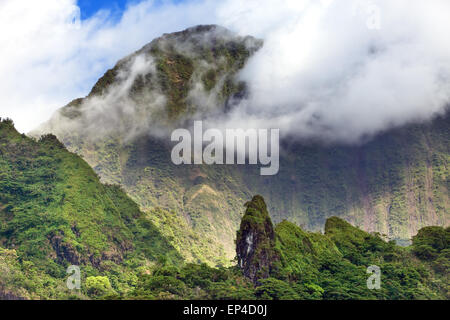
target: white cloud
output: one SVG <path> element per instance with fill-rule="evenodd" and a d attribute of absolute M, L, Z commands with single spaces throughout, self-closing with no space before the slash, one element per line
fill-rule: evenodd
<path fill-rule="evenodd" d="M 0 117 L 12 117 L 20 131 L 27 132 L 49 118 L 54 111 L 74 99 L 86 95 L 99 77 L 120 59 L 138 49 L 163 33 L 177 31 L 201 22 L 208 22 L 208 5 L 201 5 L 197 2 L 184 5 L 157 5 L 152 1 L 146 1 L 128 8 L 118 23 L 113 23 L 109 12 L 104 11 L 87 20 L 80 21 L 80 11 L 75 0 L 43 0 L 39 1 L 19 0 L 0 0 L 0 42 L 2 46 L 0 50 Z"/>
<path fill-rule="evenodd" d="M 175 5 L 168 2 L 159 5 L 146 1 L 128 8 L 119 22 L 113 23 L 106 11 L 86 21 L 80 21 L 77 3 L 71 0 L 44 0 L 39 2 L 22 0 L 3 0 L 0 4 L 0 39 L 2 46 L 0 53 L 0 116 L 12 116 L 20 130 L 29 130 L 48 118 L 53 111 L 75 98 L 86 94 L 100 75 L 119 59 L 137 49 L 163 33 L 177 31 L 196 24 L 217 23 L 245 35 L 249 34 L 265 39 L 265 45 L 252 59 L 240 76 L 249 83 L 251 95 L 231 117 L 235 124 L 244 119 L 242 126 L 279 127 L 283 132 L 300 136 L 352 142 L 385 129 L 419 119 L 428 119 L 442 110 L 449 101 L 450 61 L 450 43 L 446 40 L 450 30 L 450 2 L 446 0 L 420 1 L 392 0 L 350 0 L 344 1 L 322 0 L 254 0 L 196 1 Z"/>
<path fill-rule="evenodd" d="M 278 7 L 271 1 L 247 1 L 245 9 L 240 12 L 230 10 L 239 6 L 239 0 L 230 0 L 228 5 L 221 11 L 224 18 L 232 12 L 231 26 L 241 32 L 251 31 L 265 38 L 265 45 L 250 62 L 241 75 L 250 84 L 251 98 L 242 105 L 232 120 L 245 119 L 249 126 L 281 127 L 284 133 L 310 138 L 318 138 L 335 141 L 354 142 L 388 128 L 417 120 L 428 119 L 443 111 L 450 98 L 450 43 L 445 39 L 450 31 L 450 20 L 446 18 L 450 12 L 450 2 L 437 0 L 427 2 L 419 1 L 388 0 L 372 1 L 277 1 Z"/>

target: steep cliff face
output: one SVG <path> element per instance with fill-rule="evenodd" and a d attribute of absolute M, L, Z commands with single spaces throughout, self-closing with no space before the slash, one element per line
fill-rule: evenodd
<path fill-rule="evenodd" d="M 256 176 L 250 179 L 255 186 L 252 190 L 256 189 L 271 204 L 269 210 L 275 223 L 287 219 L 311 230 L 321 230 L 327 218 L 331 216 L 339 216 L 368 232 L 380 232 L 390 239 L 401 240 L 410 240 L 420 228 L 430 225 L 448 226 L 450 222 L 449 173 L 450 145 L 450 113 L 429 123 L 410 125 L 383 133 L 363 145 L 357 146 L 326 146 L 309 143 L 286 143 L 286 151 L 280 162 L 280 173 L 269 183 L 263 183 L 266 179 Z"/>
<path fill-rule="evenodd" d="M 105 183 L 119 183 L 188 262 L 204 261 L 212 265 L 228 265 L 235 255 L 234 238 L 239 225 L 241 204 L 254 194 L 261 194 L 267 199 L 272 220 L 277 223 L 285 219 L 311 230 L 322 230 L 327 217 L 338 216 L 367 231 L 377 231 L 389 238 L 407 243 L 420 228 L 430 225 L 448 225 L 450 221 L 449 176 L 450 135 L 448 114 L 429 123 L 411 125 L 384 133 L 361 146 L 327 146 L 309 141 L 283 140 L 279 174 L 271 177 L 259 176 L 259 169 L 254 166 L 241 166 L 173 165 L 170 158 L 170 138 L 167 134 L 172 129 L 216 112 L 225 112 L 235 106 L 237 101 L 248 94 L 245 83 L 238 80 L 237 74 L 263 43 L 251 37 L 240 37 L 217 26 L 199 26 L 156 39 L 142 49 L 120 61 L 99 80 L 88 97 L 75 100 L 57 114 L 37 132 L 52 132 L 72 151 L 83 156 Z"/>
<path fill-rule="evenodd" d="M 256 284 L 262 279 L 267 278 L 272 271 L 274 266 L 279 259 L 279 255 L 275 247 L 275 236 L 274 229 L 263 198 L 260 196 L 254 196 L 251 201 L 246 203 L 246 210 L 241 222 L 240 228 L 237 233 L 236 244 L 236 249 L 238 264 L 246 277 Z"/>

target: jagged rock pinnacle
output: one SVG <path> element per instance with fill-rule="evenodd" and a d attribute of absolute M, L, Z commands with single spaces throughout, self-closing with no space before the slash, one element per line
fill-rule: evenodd
<path fill-rule="evenodd" d="M 246 203 L 246 211 L 242 219 L 239 231 L 237 233 L 236 248 L 237 252 L 238 264 L 246 277 L 250 279 L 253 283 L 257 284 L 259 279 L 267 278 L 272 269 L 275 262 L 279 260 L 279 256 L 275 248 L 275 235 L 273 225 L 267 210 L 263 197 L 256 195 L 251 201 Z"/>

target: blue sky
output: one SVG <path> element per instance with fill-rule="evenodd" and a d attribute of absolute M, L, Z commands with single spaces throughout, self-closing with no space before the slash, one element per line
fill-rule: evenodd
<path fill-rule="evenodd" d="M 105 9 L 110 11 L 118 18 L 122 15 L 128 4 L 135 4 L 140 2 L 143 0 L 78 0 L 76 4 L 80 7 L 81 13 L 81 19 L 86 19 L 92 16 L 97 12 Z M 184 0 L 171 0 L 173 1 L 156 0 L 155 3 L 160 3 L 167 2 L 176 3 L 189 2 Z"/>
<path fill-rule="evenodd" d="M 78 0 L 77 4 L 80 8 L 81 12 L 81 18 L 84 19 L 88 18 L 95 14 L 98 11 L 102 9 L 107 9 L 119 15 L 125 10 L 127 3 L 131 1 L 129 0 Z M 139 0 L 132 0 L 135 2 L 139 2 Z"/>

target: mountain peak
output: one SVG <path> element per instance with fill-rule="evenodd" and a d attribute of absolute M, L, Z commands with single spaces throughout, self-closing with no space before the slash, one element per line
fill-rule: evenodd
<path fill-rule="evenodd" d="M 246 203 L 246 211 L 242 219 L 240 228 L 237 234 L 236 247 L 238 264 L 246 277 L 250 279 L 253 283 L 257 284 L 260 279 L 267 278 L 273 266 L 273 263 L 280 259 L 275 248 L 275 234 L 272 222 L 268 213 L 266 204 L 262 196 L 257 195 L 253 197 L 251 201 Z"/>
<path fill-rule="evenodd" d="M 243 37 L 217 25 L 200 25 L 181 31 L 164 35 L 155 39 L 136 52 L 120 60 L 99 79 L 87 97 L 74 100 L 56 113 L 50 121 L 37 130 L 40 134 L 50 132 L 60 135 L 65 131 L 75 131 L 85 135 L 90 133 L 94 136 L 99 135 L 102 131 L 123 134 L 148 132 L 150 128 L 154 131 L 159 131 L 174 127 L 188 118 L 197 117 L 203 118 L 212 113 L 225 112 L 239 99 L 246 95 L 246 85 L 237 79 L 236 75 L 244 66 L 249 57 L 262 46 L 262 41 L 249 36 Z"/>

